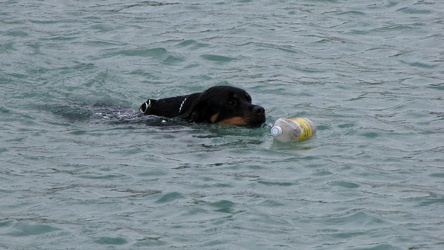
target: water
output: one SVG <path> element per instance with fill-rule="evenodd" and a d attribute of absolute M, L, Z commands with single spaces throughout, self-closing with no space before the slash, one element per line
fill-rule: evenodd
<path fill-rule="evenodd" d="M 0 6 L 0 98 L 0 158 L 0 249 L 103 249 L 107 248 L 200 249 L 442 249 L 444 245 L 444 104 L 444 12 L 443 1 L 311 1 L 52 1 L 1 1 Z M 227 84 L 244 88 L 252 95 L 254 103 L 264 106 L 267 112 L 267 124 L 263 128 L 251 129 L 189 124 L 159 119 L 130 119 L 132 111 L 148 98 L 159 98 L 199 91 L 218 84 Z M 269 127 L 278 117 L 310 117 L 318 126 L 317 136 L 298 144 L 277 144 L 269 134 Z"/>

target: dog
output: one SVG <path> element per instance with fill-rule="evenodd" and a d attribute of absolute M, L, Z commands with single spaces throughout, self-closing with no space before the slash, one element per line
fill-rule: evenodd
<path fill-rule="evenodd" d="M 155 100 L 156 99 L 149 99 L 140 106 L 140 112 L 144 115 L 152 115 L 170 118 L 178 118 L 197 123 L 207 123 L 223 125 L 258 127 L 265 122 L 266 117 L 264 108 L 258 105 L 253 105 L 250 95 L 244 90 L 239 88 L 228 86 L 216 86 L 208 89 L 203 92 L 194 93 L 187 95 L 172 97 Z"/>

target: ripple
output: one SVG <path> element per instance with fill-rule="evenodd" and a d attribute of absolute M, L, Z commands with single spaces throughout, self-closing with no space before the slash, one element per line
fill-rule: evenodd
<path fill-rule="evenodd" d="M 441 178 L 444 178 L 444 173 L 434 173 L 429 175 L 432 177 Z"/>
<path fill-rule="evenodd" d="M 186 40 L 181 42 L 177 45 L 180 47 L 187 47 L 194 50 L 198 49 L 203 48 L 209 47 L 209 44 L 204 43 L 200 41 L 194 40 Z"/>
<path fill-rule="evenodd" d="M 183 195 L 180 193 L 176 192 L 172 192 L 164 195 L 156 201 L 159 203 L 165 203 L 175 201 L 175 200 L 183 198 Z"/>
<path fill-rule="evenodd" d="M 380 136 L 380 133 L 375 131 L 367 131 L 369 132 L 360 133 L 360 135 L 361 135 L 368 138 L 372 139 L 376 138 Z"/>
<path fill-rule="evenodd" d="M 402 61 L 403 60 L 399 61 L 410 66 L 415 67 L 430 69 L 432 69 L 438 67 L 438 65 L 429 64 L 421 62 L 410 62 Z"/>
<path fill-rule="evenodd" d="M 216 209 L 216 211 L 226 213 L 232 213 L 233 211 L 234 206 L 235 208 L 235 203 L 231 201 L 227 200 L 222 200 L 215 202 L 209 204 Z"/>
<path fill-rule="evenodd" d="M 331 185 L 338 186 L 346 188 L 357 188 L 361 186 L 359 185 L 351 182 L 339 181 L 335 181 L 337 182 L 332 182 Z"/>
<path fill-rule="evenodd" d="M 162 57 L 164 56 L 168 53 L 166 49 L 162 48 L 154 48 L 150 49 L 142 49 L 124 50 L 117 52 L 117 54 L 127 56 L 131 56 L 150 57 Z"/>
<path fill-rule="evenodd" d="M 163 61 L 164 64 L 173 65 L 184 61 L 186 60 L 180 57 L 172 56 L 171 55 L 169 56 L 164 60 Z"/>
<path fill-rule="evenodd" d="M 13 226 L 14 230 L 15 231 L 7 234 L 9 235 L 19 237 L 37 235 L 45 234 L 61 230 L 61 229 L 50 225 L 42 224 L 32 224 L 26 223 L 22 222 L 24 223 L 18 223 Z"/>
<path fill-rule="evenodd" d="M 437 205 L 442 206 L 443 203 L 444 205 L 444 197 L 427 197 L 429 198 L 425 198 L 425 200 L 419 203 L 419 206 L 426 206 Z"/>
<path fill-rule="evenodd" d="M 94 241 L 99 244 L 108 245 L 123 245 L 127 243 L 128 242 L 125 238 L 119 237 L 101 237 L 95 240 Z"/>
<path fill-rule="evenodd" d="M 236 60 L 236 58 L 229 57 L 225 56 L 210 54 L 205 54 L 205 55 L 200 56 L 206 60 L 215 62 L 224 63 L 230 62 Z"/>
<path fill-rule="evenodd" d="M 348 214 L 343 216 L 339 216 L 334 218 L 330 218 L 325 221 L 326 223 L 334 225 L 341 225 L 345 224 L 350 225 L 355 225 L 359 228 L 363 228 L 367 227 L 371 225 L 377 225 L 385 223 L 384 221 L 377 216 L 374 215 L 366 212 L 359 211 L 354 213 Z"/>
<path fill-rule="evenodd" d="M 268 181 L 258 181 L 258 183 L 269 186 L 291 186 L 295 184 L 291 182 L 284 182 Z"/>
<path fill-rule="evenodd" d="M 107 174 L 109 175 L 95 174 L 96 175 L 91 174 L 89 175 L 82 175 L 78 177 L 87 179 L 104 180 L 119 179 L 124 175 L 113 175 Z"/>
<path fill-rule="evenodd" d="M 7 30 L 9 31 L 5 32 L 5 35 L 15 37 L 26 37 L 30 35 L 26 32 L 22 30 Z"/>
<path fill-rule="evenodd" d="M 409 7 L 403 7 L 405 8 L 398 9 L 398 11 L 408 14 L 431 14 L 432 12 L 432 11 L 424 9 L 415 8 Z"/>

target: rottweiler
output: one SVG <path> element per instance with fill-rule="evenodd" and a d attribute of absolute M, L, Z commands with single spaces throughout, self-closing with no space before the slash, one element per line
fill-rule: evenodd
<path fill-rule="evenodd" d="M 228 86 L 216 86 L 208 89 L 203 92 L 195 93 L 187 95 L 172 97 L 155 100 L 150 98 L 140 106 L 140 111 L 145 115 L 153 115 L 171 118 L 177 117 L 183 119 L 193 122 L 200 123 L 208 123 L 226 125 L 257 127 L 264 123 L 266 118 L 264 108 L 258 105 L 253 105 L 250 95 L 244 90 L 239 88 Z"/>

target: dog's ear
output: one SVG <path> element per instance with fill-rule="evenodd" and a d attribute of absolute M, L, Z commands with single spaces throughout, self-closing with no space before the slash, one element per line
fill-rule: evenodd
<path fill-rule="evenodd" d="M 198 96 L 196 98 L 192 103 L 189 109 L 183 114 L 179 116 L 179 118 L 186 119 L 195 122 L 201 122 L 205 121 L 205 118 L 208 111 L 208 96 L 207 96 L 202 93 Z"/>

